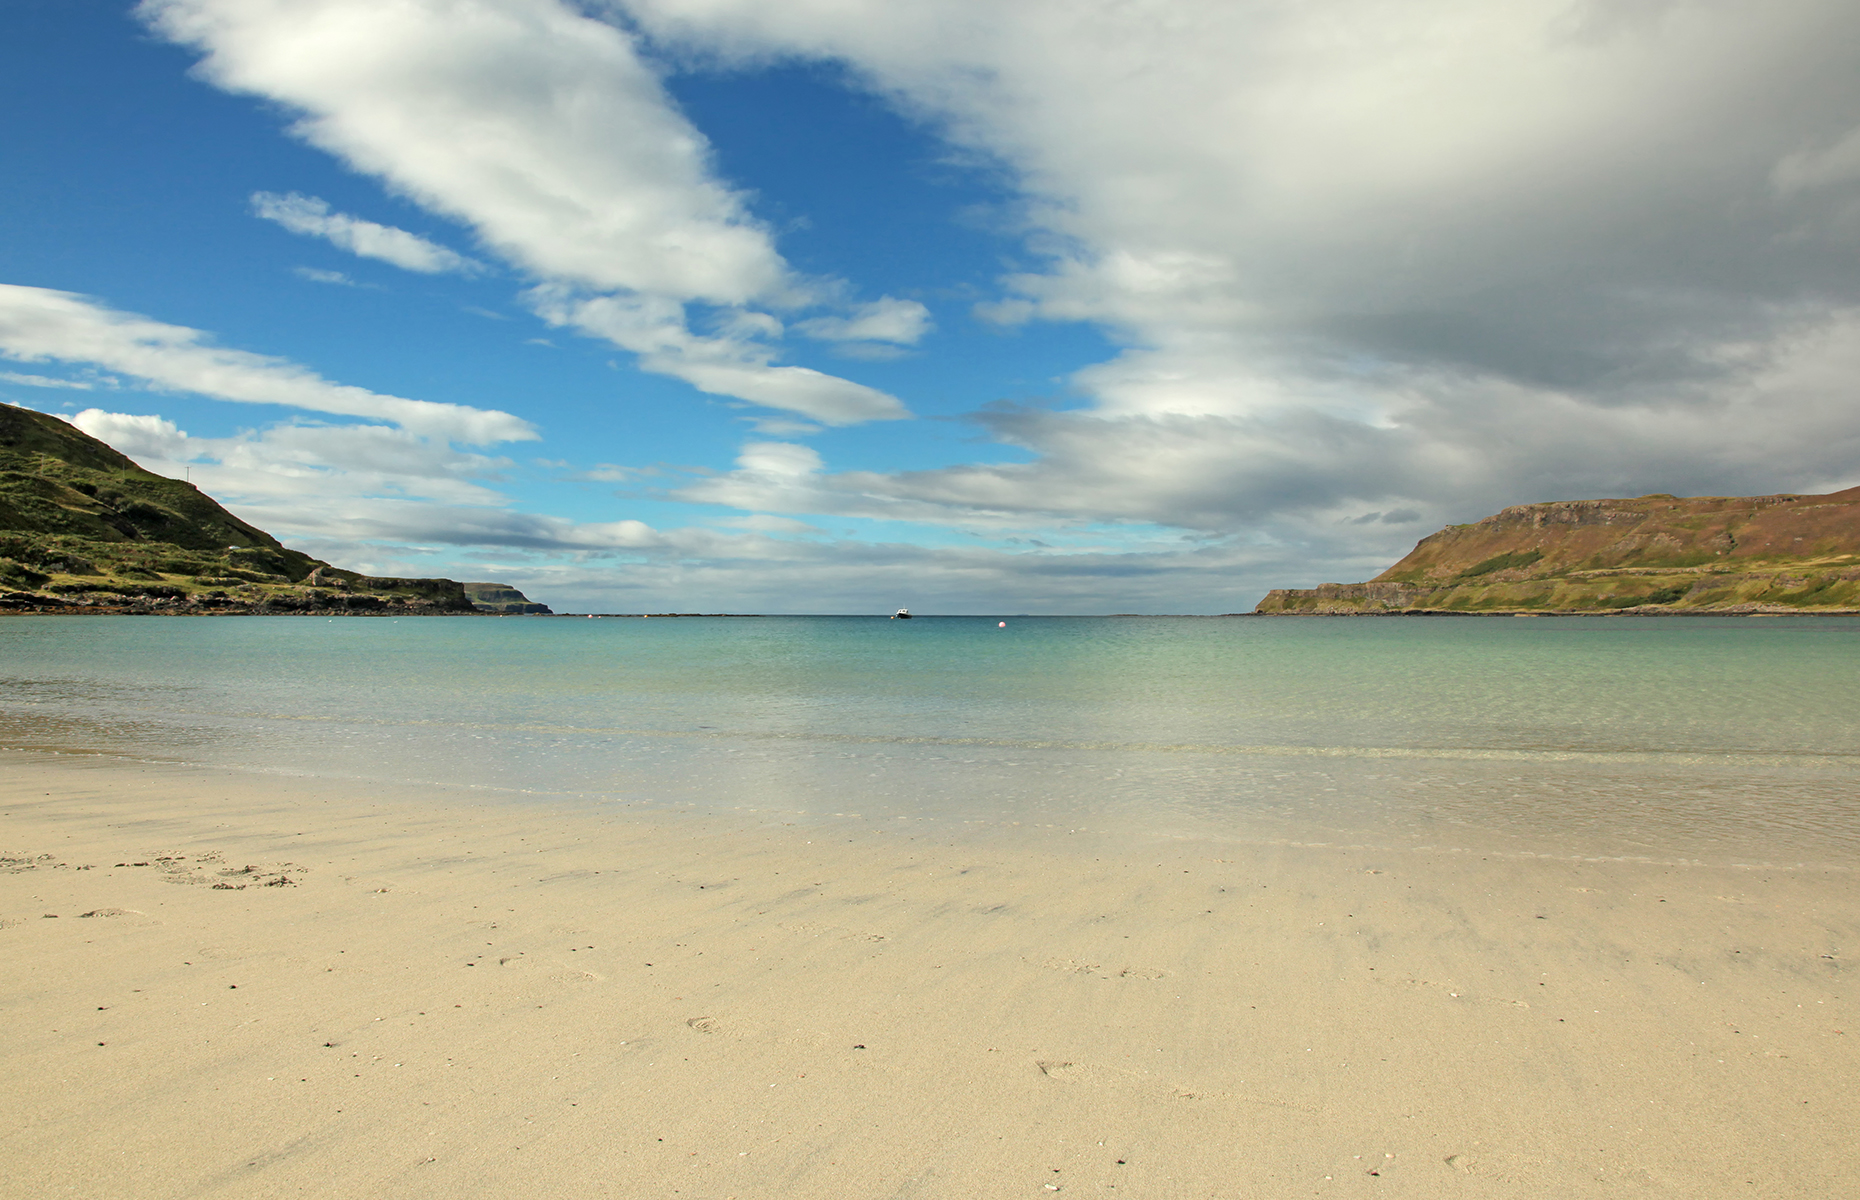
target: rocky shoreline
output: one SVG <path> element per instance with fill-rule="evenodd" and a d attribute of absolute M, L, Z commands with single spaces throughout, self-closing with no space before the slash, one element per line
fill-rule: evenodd
<path fill-rule="evenodd" d="M 468 603 L 463 607 L 447 602 L 421 598 L 409 599 L 354 593 L 272 591 L 260 598 L 242 597 L 222 592 L 196 592 L 157 586 L 138 593 L 103 591 L 57 594 L 17 591 L 0 592 L 0 614 L 83 615 L 267 615 L 350 616 L 499 615 L 483 613 Z"/>

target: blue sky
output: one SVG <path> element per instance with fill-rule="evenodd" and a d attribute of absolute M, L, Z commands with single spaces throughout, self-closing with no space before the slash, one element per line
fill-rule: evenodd
<path fill-rule="evenodd" d="M 1369 577 L 1434 528 L 1521 502 L 1602 495 L 1830 490 L 1859 482 L 1860 84 L 1845 53 L 1860 25 L 1852 5 L 1801 0 L 1747 12 L 1709 3 L 1336 4 L 1322 12 L 1267 2 L 1153 4 L 683 0 L 12 0 L 0 18 L 0 399 L 68 416 L 153 469 L 192 480 L 288 542 L 358 570 L 506 580 L 563 610 L 1221 612 L 1249 609 L 1267 588 Z"/>

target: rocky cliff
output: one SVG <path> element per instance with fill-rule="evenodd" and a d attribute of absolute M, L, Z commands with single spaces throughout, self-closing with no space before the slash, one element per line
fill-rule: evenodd
<path fill-rule="evenodd" d="M 485 582 L 466 582 L 461 586 L 477 611 L 502 615 L 552 615 L 552 610 L 546 605 L 531 601 L 519 590 L 504 584 Z"/>
<path fill-rule="evenodd" d="M 1826 495 L 1781 495 L 1738 498 L 1653 495 L 1630 499 L 1569 501 L 1515 506 L 1473 524 L 1451 526 L 1422 540 L 1409 555 L 1370 582 L 1271 591 L 1255 610 L 1261 613 L 1369 614 L 1415 612 L 1741 612 L 1860 611 L 1860 487 Z"/>
<path fill-rule="evenodd" d="M 468 613 L 476 611 L 460 583 L 449 579 L 377 579 L 337 568 L 282 545 L 275 538 L 238 518 L 190 484 L 156 475 L 65 421 L 22 408 L 0 404 L 0 611 L 201 613 L 224 612 L 327 613 Z"/>

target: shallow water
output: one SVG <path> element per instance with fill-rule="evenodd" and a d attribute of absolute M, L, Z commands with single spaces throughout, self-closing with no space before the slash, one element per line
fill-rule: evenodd
<path fill-rule="evenodd" d="M 773 820 L 856 820 L 936 828 L 1046 828 L 1141 838 L 1181 836 L 1453 847 L 1489 852 L 1736 862 L 1860 864 L 1860 621 L 1837 618 L 1226 619 L 1144 618 L 871 618 L 487 619 L 18 617 L 0 621 L 0 746 L 99 752 L 349 779 L 461 785 L 617 804 L 760 813 Z"/>

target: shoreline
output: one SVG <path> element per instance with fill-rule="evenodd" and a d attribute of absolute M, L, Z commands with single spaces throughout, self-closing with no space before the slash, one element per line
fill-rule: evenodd
<path fill-rule="evenodd" d="M 1011 620 L 1223 620 L 1235 618 L 1396 617 L 1657 617 L 1792 616 L 1815 617 L 1860 615 L 1860 607 L 1812 608 L 1755 605 L 1743 605 L 1720 608 L 1693 607 L 1676 611 L 1656 605 L 1616 609 L 1545 609 L 1499 608 L 1474 611 L 1438 608 L 1367 610 L 1287 610 L 1194 614 L 1167 613 L 1059 614 L 1019 614 Z M 512 613 L 437 611 L 425 609 L 362 611 L 338 609 L 191 609 L 160 607 L 25 606 L 12 604 L 0 595 L 0 618 L 44 616 L 207 616 L 220 617 L 269 616 L 338 618 L 471 617 L 545 619 L 844 619 L 891 620 L 886 614 L 636 613 Z M 976 614 L 917 614 L 913 620 L 995 620 L 1000 614 Z"/>
<path fill-rule="evenodd" d="M 1547 861 L 1343 847 L 954 838 L 501 800 L 464 793 L 6 751 L 0 795 L 0 941 L 9 956 L 6 1147 L 12 1175 L 39 1193 L 135 1197 L 320 1194 L 540 1196 L 1154 1195 L 1605 1196 L 1625 1186 L 1691 1196 L 1838 1195 L 1860 1106 L 1844 1083 L 1860 1065 L 1847 963 L 1860 923 L 1850 872 Z"/>

